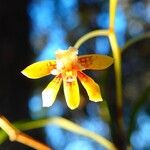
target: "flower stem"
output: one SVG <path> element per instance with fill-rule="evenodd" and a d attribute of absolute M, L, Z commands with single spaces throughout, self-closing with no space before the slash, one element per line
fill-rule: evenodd
<path fill-rule="evenodd" d="M 114 29 L 115 23 L 115 17 L 117 4 L 118 0 L 110 0 L 109 9 L 109 27 L 110 29 Z"/>
<path fill-rule="evenodd" d="M 115 73 L 116 89 L 117 105 L 120 111 L 121 108 L 122 110 L 122 83 L 121 68 L 121 51 L 118 45 L 115 33 L 110 30 L 110 32 L 109 37 L 108 35 L 110 42 L 110 46 L 111 44 L 114 60 L 114 67 Z"/>
<path fill-rule="evenodd" d="M 52 125 L 56 125 L 62 128 L 71 132 L 76 133 L 89 138 L 95 141 L 106 148 L 106 149 L 111 150 L 117 150 L 117 149 L 113 143 L 112 143 L 108 140 L 100 135 L 97 134 L 93 132 L 86 129 L 85 129 L 79 125 L 74 123 L 74 122 L 68 120 L 64 118 L 58 117 L 51 117 L 53 118 L 44 119 L 33 121 L 26 122 L 22 123 L 16 123 L 16 127 L 21 130 L 26 131 L 24 130 L 29 130 L 38 128 L 43 127 L 47 125 L 54 124 Z M 0 134 L 1 136 L 1 132 Z"/>
<path fill-rule="evenodd" d="M 119 112 L 122 111 L 122 84 L 121 67 L 121 51 L 118 45 L 117 39 L 116 36 L 114 29 L 115 23 L 115 17 L 117 5 L 118 0 L 110 0 L 109 11 L 110 16 L 109 17 L 109 31 L 110 31 L 108 36 L 112 49 L 114 60 L 115 77 L 116 85 L 116 93 L 117 101 L 117 105 Z"/>
<path fill-rule="evenodd" d="M 124 125 L 123 121 L 122 102 L 123 104 L 122 91 L 122 83 L 121 66 L 121 51 L 118 44 L 116 37 L 115 30 L 114 32 L 115 20 L 115 16 L 117 5 L 118 0 L 110 0 L 109 11 L 110 16 L 109 17 L 109 29 L 103 30 L 95 30 L 86 34 L 79 39 L 74 45 L 78 50 L 81 45 L 82 44 L 88 40 L 94 37 L 103 36 L 107 36 L 109 39 L 113 55 L 114 61 L 115 78 L 116 86 L 116 114 L 116 118 L 111 118 L 117 121 L 116 123 L 119 131 L 121 132 L 117 139 L 124 139 L 121 141 L 125 141 L 124 128 L 123 123 Z M 124 143 L 120 145 L 116 145 L 122 149 L 123 149 L 127 146 L 125 146 L 125 142 L 122 142 Z M 116 127 L 115 132 L 117 132 L 117 128 Z"/>
<path fill-rule="evenodd" d="M 20 143 L 24 144 L 33 148 L 37 150 L 52 150 L 49 147 L 43 144 L 29 136 L 24 133 L 21 132 L 10 123 L 5 117 L 1 116 L 0 117 L 0 126 L 8 135 L 11 141 L 16 141 Z"/>
<path fill-rule="evenodd" d="M 75 44 L 74 47 L 76 47 L 78 50 L 80 46 L 85 42 L 90 39 L 94 37 L 101 36 L 99 35 L 104 36 L 108 36 L 109 32 L 108 30 L 96 30 L 92 31 L 84 35 L 80 38 L 78 40 Z"/>

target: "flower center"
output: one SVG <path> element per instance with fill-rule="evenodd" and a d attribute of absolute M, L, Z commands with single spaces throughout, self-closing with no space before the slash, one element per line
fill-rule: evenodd
<path fill-rule="evenodd" d="M 73 47 L 69 47 L 69 49 L 65 51 L 66 50 L 58 50 L 56 53 L 56 62 L 57 66 L 56 66 L 58 71 L 61 73 L 63 78 L 64 78 L 69 82 L 71 82 L 76 78 L 77 74 L 77 70 L 79 70 L 78 64 L 77 61 L 78 58 L 77 57 L 78 50 L 77 49 Z"/>

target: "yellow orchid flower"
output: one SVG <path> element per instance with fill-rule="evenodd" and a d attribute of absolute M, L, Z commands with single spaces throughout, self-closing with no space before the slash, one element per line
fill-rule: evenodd
<path fill-rule="evenodd" d="M 90 100 L 96 102 L 102 101 L 102 99 L 100 89 L 97 83 L 91 78 L 82 72 L 84 70 L 89 69 L 100 70 L 104 69 L 108 67 L 113 63 L 113 59 L 111 57 L 102 55 L 93 54 L 87 55 L 77 56 L 78 52 L 78 50 L 77 49 L 73 47 L 69 47 L 68 50 L 60 50 L 56 51 L 56 60 L 46 60 L 37 62 L 30 65 L 23 70 L 22 73 L 23 74 L 29 78 L 34 79 L 41 78 L 41 77 L 49 75 L 49 74 L 56 75 L 52 81 L 47 86 L 42 93 L 43 107 L 47 107 L 51 106 L 54 102 L 56 98 L 58 91 L 63 79 L 64 92 L 67 104 L 70 109 L 74 109 L 78 107 L 80 102 L 80 97 L 79 88 L 77 80 L 77 76 L 83 86 L 86 90 Z"/>

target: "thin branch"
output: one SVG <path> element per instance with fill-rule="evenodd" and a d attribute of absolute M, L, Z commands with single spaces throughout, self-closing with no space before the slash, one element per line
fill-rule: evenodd
<path fill-rule="evenodd" d="M 51 150 L 50 148 L 36 140 L 35 140 L 29 136 L 21 132 L 12 125 L 5 117 L 1 116 L 0 117 L 0 126 L 8 135 L 10 140 L 12 141 L 16 141 L 31 147 L 37 150 Z"/>
<path fill-rule="evenodd" d="M 90 39 L 94 37 L 101 36 L 108 36 L 109 32 L 108 30 L 96 30 L 92 31 L 84 35 L 80 38 L 78 40 L 75 44 L 74 47 L 78 48 L 77 49 L 85 42 Z"/>
<path fill-rule="evenodd" d="M 43 127 L 49 124 L 53 124 L 62 128 L 68 131 L 79 134 L 83 136 L 88 137 L 93 140 L 95 141 L 109 150 L 117 150 L 117 149 L 114 144 L 105 138 L 100 135 L 99 135 L 80 126 L 71 121 L 68 120 L 64 118 L 58 117 L 54 117 L 52 118 L 44 119 L 33 121 L 28 122 L 20 124 L 16 124 L 17 128 L 18 128 L 25 131 L 25 130 L 29 130 L 38 128 Z"/>
<path fill-rule="evenodd" d="M 150 38 L 150 32 L 146 32 L 148 33 L 144 33 L 140 35 L 128 40 L 122 48 L 123 51 L 130 47 L 131 46 L 135 43 L 142 40 L 149 38 Z"/>

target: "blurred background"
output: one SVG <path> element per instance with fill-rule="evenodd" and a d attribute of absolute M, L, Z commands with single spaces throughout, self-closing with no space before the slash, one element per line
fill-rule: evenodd
<path fill-rule="evenodd" d="M 93 131 L 117 143 L 119 143 L 115 127 L 115 88 L 113 66 L 103 71 L 87 71 L 86 73 L 92 77 L 96 82 L 100 84 L 104 101 L 100 103 L 94 103 L 89 101 L 86 92 L 80 84 L 81 103 L 79 108 L 73 111 L 69 110 L 64 99 L 63 88 L 61 87 L 56 100 L 53 106 L 48 108 L 42 108 L 41 92 L 53 78 L 53 75 L 36 80 L 28 79 L 19 72 L 33 62 L 46 59 L 54 59 L 56 49 L 66 49 L 70 46 L 73 46 L 78 39 L 83 35 L 95 29 L 104 29 L 108 28 L 109 20 L 109 1 L 107 0 L 30 0 L 15 0 L 11 1 L 5 0 L 1 0 L 0 3 L 0 114 L 3 115 L 12 122 L 29 119 L 34 120 L 57 116 L 61 116 L 69 119 L 92 131 Z M 118 6 L 116 14 L 115 29 L 117 36 L 119 45 L 122 49 L 123 83 L 123 95 L 124 101 L 123 108 L 126 132 L 128 139 L 134 150 L 149 150 L 150 148 L 150 60 L 150 0 L 119 0 Z M 102 146 L 87 138 L 66 131 L 56 126 L 48 125 L 46 127 L 25 132 L 33 137 L 49 145 L 55 150 L 79 150 L 82 146 L 82 150 L 105 150 Z M 79 55 L 85 54 L 96 53 L 100 54 L 111 55 L 111 50 L 109 40 L 105 37 L 98 37 L 90 40 L 83 44 L 79 50 Z M 0 150 L 31 150 L 31 148 L 15 142 L 13 143 L 8 140 L 0 145 Z M 108 107 L 111 114 L 108 114 Z"/>

